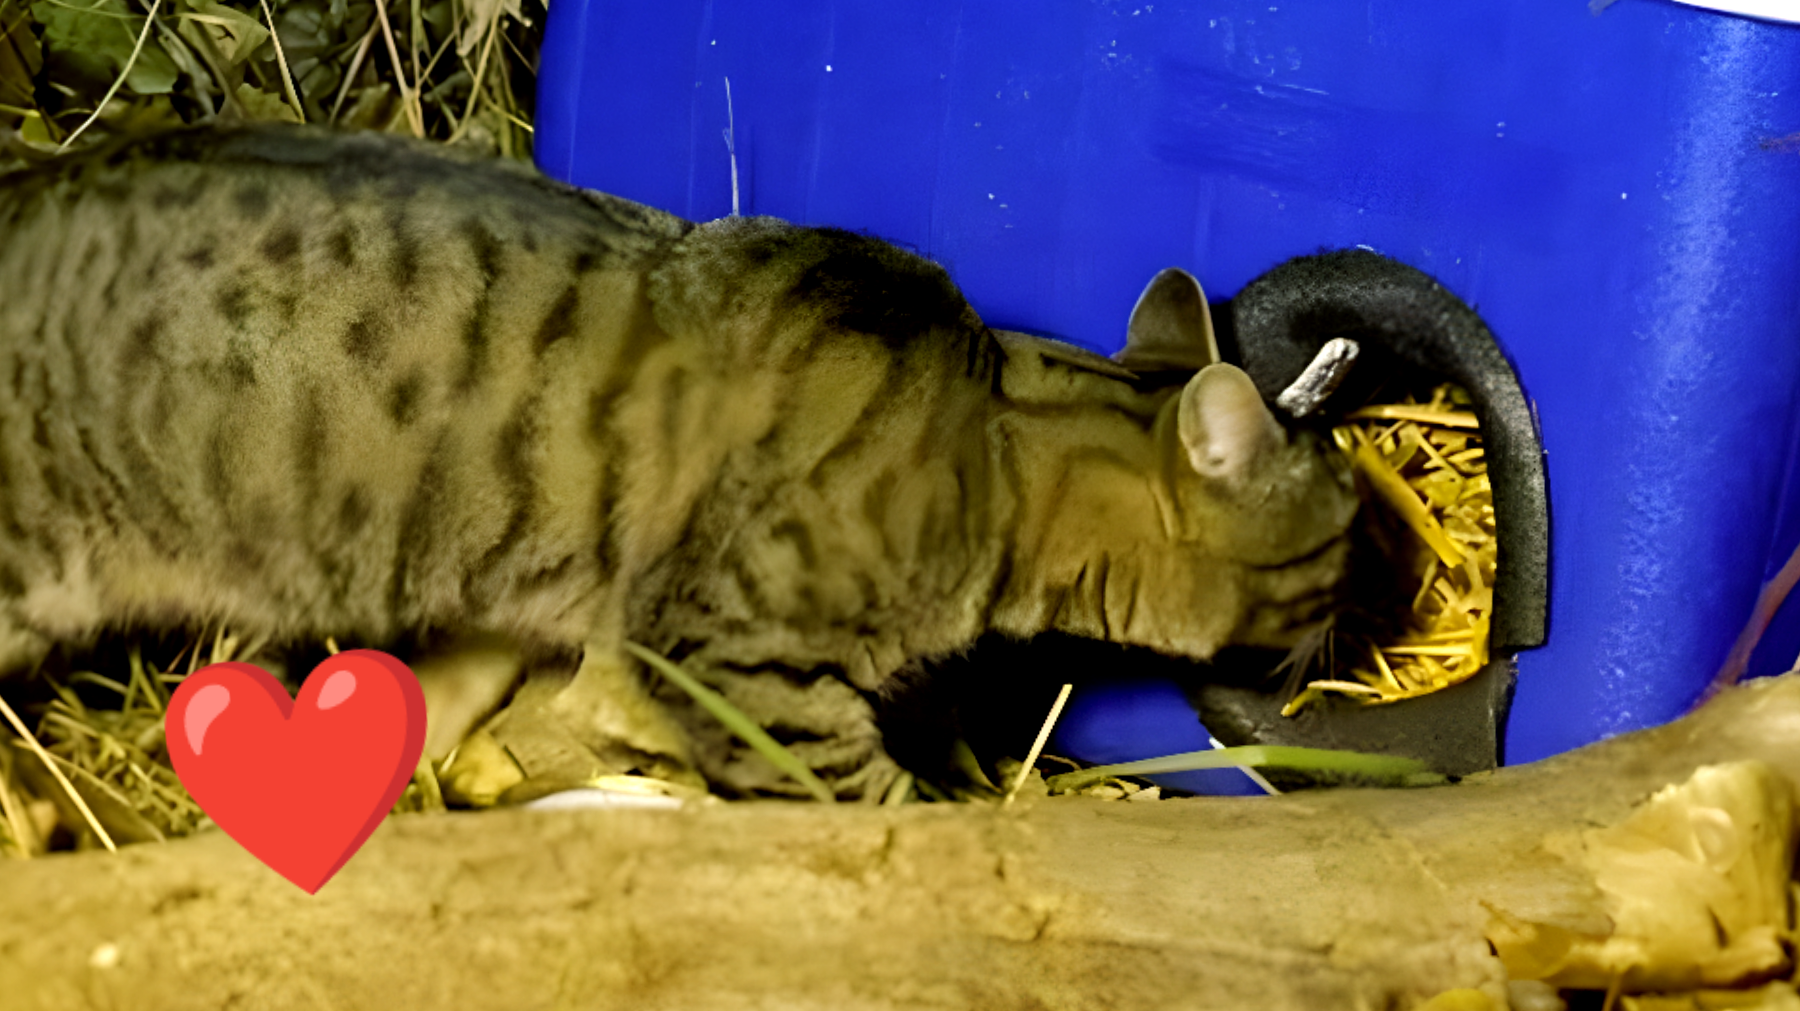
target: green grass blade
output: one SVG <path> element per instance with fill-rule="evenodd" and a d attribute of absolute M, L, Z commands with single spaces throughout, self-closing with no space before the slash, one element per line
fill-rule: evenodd
<path fill-rule="evenodd" d="M 1444 782 L 1444 778 L 1415 759 L 1347 751 L 1283 746 L 1249 746 L 1206 750 L 1079 770 L 1050 777 L 1047 782 L 1052 790 L 1075 790 L 1111 777 L 1148 775 L 1247 766 L 1331 773 L 1372 783 L 1411 786 Z"/>
<path fill-rule="evenodd" d="M 800 783 L 819 801 L 825 803 L 835 803 L 835 794 L 809 768 L 759 726 L 719 694 L 701 683 L 675 663 L 633 642 L 625 642 L 624 650 L 651 666 L 683 690 L 734 734 L 781 771 Z"/>

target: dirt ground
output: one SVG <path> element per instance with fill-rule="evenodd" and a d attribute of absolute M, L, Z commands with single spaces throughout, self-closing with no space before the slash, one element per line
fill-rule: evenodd
<path fill-rule="evenodd" d="M 1411 1008 L 1448 989 L 1475 988 L 1496 1008 L 1508 1007 L 1507 973 L 1483 936 L 1494 908 L 1577 931 L 1607 931 L 1593 883 L 1555 839 L 1618 821 L 1650 793 L 1712 763 L 1756 757 L 1800 783 L 1800 677 L 1736 688 L 1688 720 L 1449 788 L 1131 803 L 1066 797 L 1018 806 L 920 805 L 892 808 L 754 802 L 666 811 L 501 812 L 392 818 L 316 897 L 296 889 L 218 833 L 167 844 L 0 863 L 0 1008 L 13 1009 L 616 1008 L 653 1009 L 1124 1008 Z"/>

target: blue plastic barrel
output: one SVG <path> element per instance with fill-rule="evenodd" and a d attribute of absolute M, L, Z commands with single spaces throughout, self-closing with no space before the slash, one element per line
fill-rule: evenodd
<path fill-rule="evenodd" d="M 1147 278 L 1170 264 L 1190 269 L 1216 300 L 1284 259 L 1330 247 L 1367 246 L 1430 273 L 1484 316 L 1536 407 L 1549 468 L 1551 572 L 1547 645 L 1518 655 L 1519 681 L 1505 740 L 1508 761 L 1532 760 L 1682 714 L 1719 667 L 1763 586 L 1800 540 L 1800 28 L 1654 0 L 1316 4 L 1237 0 L 1020 4 L 583 0 L 553 3 L 542 59 L 536 157 L 548 173 L 704 221 L 733 211 L 730 125 L 741 212 L 868 230 L 942 261 L 990 325 L 1058 335 L 1107 353 L 1122 343 L 1125 317 Z M 1789 603 L 1752 661 L 1752 674 L 1787 670 L 1800 648 L 1800 608 Z"/>

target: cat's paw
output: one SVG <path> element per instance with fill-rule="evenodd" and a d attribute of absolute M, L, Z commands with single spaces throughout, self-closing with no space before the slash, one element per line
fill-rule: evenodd
<path fill-rule="evenodd" d="M 510 702 L 487 725 L 488 734 L 516 761 L 525 779 L 502 796 L 502 802 L 517 802 L 588 785 L 599 777 L 635 774 L 690 786 L 704 785 L 693 764 L 688 736 L 667 710 L 649 695 L 637 666 L 612 651 L 590 648 L 572 677 L 565 671 L 532 671 Z"/>
<path fill-rule="evenodd" d="M 462 638 L 413 658 L 410 666 L 419 683 L 426 703 L 427 727 L 424 756 L 434 762 L 442 762 L 459 744 L 469 739 L 481 721 L 493 715 L 517 684 L 525 666 L 520 651 L 503 639 L 483 636 Z"/>

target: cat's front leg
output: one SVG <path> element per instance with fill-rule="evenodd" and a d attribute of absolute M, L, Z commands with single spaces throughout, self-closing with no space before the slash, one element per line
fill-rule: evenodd
<path fill-rule="evenodd" d="M 713 642 L 678 654 L 680 675 L 662 676 L 652 668 L 653 694 L 679 722 L 698 769 L 714 791 L 732 797 L 818 797 L 820 784 L 801 783 L 724 722 L 714 706 L 695 698 L 683 681 L 742 715 L 812 773 L 836 799 L 878 799 L 901 771 L 882 746 L 873 703 L 833 664 L 799 666 L 788 652 L 783 659 L 760 662 L 740 643 Z"/>
<path fill-rule="evenodd" d="M 521 799 L 585 785 L 598 776 L 636 773 L 694 785 L 704 784 L 724 795 L 812 797 L 812 793 L 739 737 L 681 687 L 623 652 L 622 640 L 596 639 L 589 643 L 575 671 L 546 668 L 530 672 L 514 697 L 486 728 L 525 772 L 526 782 L 510 793 Z M 879 797 L 901 771 L 885 751 L 870 698 L 832 668 L 799 669 L 778 663 L 752 664 L 719 661 L 704 648 L 683 658 L 681 668 L 755 723 L 809 768 L 839 798 Z"/>
<path fill-rule="evenodd" d="M 840 799 L 878 799 L 902 771 L 886 752 L 871 700 L 828 667 L 802 671 L 779 664 L 744 666 L 706 662 L 701 655 L 686 660 L 681 667 L 764 730 L 817 776 Z M 717 791 L 730 795 L 811 797 L 813 793 L 728 729 L 678 686 L 663 679 L 655 693 L 683 725 L 699 770 Z"/>

